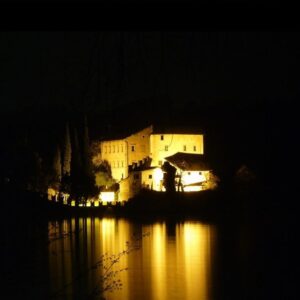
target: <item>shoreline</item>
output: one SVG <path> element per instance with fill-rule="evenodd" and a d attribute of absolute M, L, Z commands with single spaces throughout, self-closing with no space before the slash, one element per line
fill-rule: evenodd
<path fill-rule="evenodd" d="M 170 194 L 152 191 L 144 190 L 123 205 L 111 205 L 95 207 L 74 207 L 50 201 L 43 195 L 26 191 L 7 189 L 1 189 L 2 206 L 4 214 L 1 220 L 17 221 L 18 223 L 22 220 L 31 220 L 33 221 L 57 219 L 73 217 L 109 217 L 142 219 L 187 218 L 195 218 L 207 221 L 217 222 L 226 220 L 232 222 L 248 221 L 255 217 L 265 213 L 270 213 L 268 206 L 260 201 L 264 196 L 264 189 L 250 187 L 252 188 L 238 189 L 229 188 L 186 193 L 182 192 L 177 192 Z"/>

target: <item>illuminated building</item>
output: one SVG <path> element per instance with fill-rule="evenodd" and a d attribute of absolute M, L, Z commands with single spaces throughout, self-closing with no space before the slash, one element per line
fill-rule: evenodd
<path fill-rule="evenodd" d="M 122 138 L 101 141 L 99 144 L 99 150 L 102 161 L 107 161 L 111 168 L 112 177 L 119 182 L 120 186 L 119 196 L 119 200 L 126 200 L 136 194 L 143 188 L 159 191 L 165 191 L 162 184 L 163 176 L 163 172 L 160 168 L 167 159 L 179 153 L 190 155 L 185 157 L 191 157 L 203 160 L 204 148 L 204 135 L 190 131 L 184 131 L 174 129 L 170 131 L 156 129 L 152 125 L 137 132 Z M 197 170 L 197 164 L 193 163 L 193 169 L 189 170 L 180 168 L 178 165 L 174 165 L 177 170 L 177 177 L 181 175 L 181 181 L 185 187 L 184 191 L 203 190 L 201 183 L 207 180 L 209 176 L 209 170 L 203 166 Z"/>
<path fill-rule="evenodd" d="M 150 136 L 153 130 L 151 125 L 150 126 L 140 131 L 122 139 L 111 140 L 103 141 L 100 144 L 101 159 L 109 162 L 111 169 L 113 178 L 119 181 L 128 177 L 128 166 L 132 165 L 135 163 L 139 163 L 148 157 L 150 152 Z"/>
<path fill-rule="evenodd" d="M 177 186 L 178 190 L 187 191 L 200 191 L 205 189 L 203 184 L 209 180 L 210 174 L 210 168 L 204 160 L 203 155 L 199 154 L 195 154 L 179 152 L 171 156 L 165 158 L 168 162 L 176 168 L 177 172 Z"/>

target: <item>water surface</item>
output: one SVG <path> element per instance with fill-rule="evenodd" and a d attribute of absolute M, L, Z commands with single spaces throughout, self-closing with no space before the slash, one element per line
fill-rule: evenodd
<path fill-rule="evenodd" d="M 214 226 L 195 221 L 150 222 L 146 223 L 134 222 L 126 219 L 108 218 L 76 218 L 68 220 L 48 222 L 50 239 L 49 250 L 49 273 L 50 293 L 54 298 L 75 299 L 85 299 L 89 296 L 95 295 L 97 291 L 106 290 L 102 295 L 108 300 L 122 299 L 154 299 L 158 300 L 177 299 L 212 299 L 212 270 L 215 234 Z M 104 279 L 111 271 L 115 271 L 114 276 Z M 103 261 L 102 265 L 96 264 Z M 118 260 L 113 263 L 114 258 Z"/>

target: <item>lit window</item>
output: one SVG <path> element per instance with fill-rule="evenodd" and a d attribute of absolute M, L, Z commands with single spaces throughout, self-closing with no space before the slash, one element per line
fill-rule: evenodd
<path fill-rule="evenodd" d="M 135 146 L 133 144 L 131 147 L 131 151 L 134 152 L 135 150 Z"/>
<path fill-rule="evenodd" d="M 186 151 L 186 145 L 183 146 L 183 151 Z"/>
<path fill-rule="evenodd" d="M 162 140 L 164 140 L 164 136 L 162 134 L 160 138 Z"/>
<path fill-rule="evenodd" d="M 193 150 L 196 151 L 196 146 L 193 146 Z"/>
<path fill-rule="evenodd" d="M 165 149 L 165 151 L 168 151 L 168 146 L 166 144 Z"/>

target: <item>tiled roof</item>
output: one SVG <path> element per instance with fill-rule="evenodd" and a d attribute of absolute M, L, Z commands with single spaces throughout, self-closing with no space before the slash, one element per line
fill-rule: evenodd
<path fill-rule="evenodd" d="M 177 152 L 177 153 L 171 156 L 165 158 L 168 162 L 184 171 L 202 171 L 209 170 L 211 169 L 205 159 L 204 155 L 200 154 L 194 154 L 179 152 Z"/>

